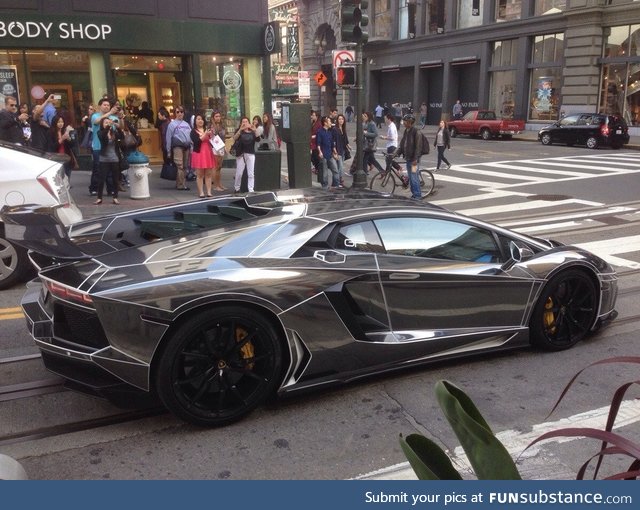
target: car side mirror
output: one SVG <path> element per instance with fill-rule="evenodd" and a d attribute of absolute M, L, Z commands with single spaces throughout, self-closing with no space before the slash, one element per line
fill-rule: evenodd
<path fill-rule="evenodd" d="M 510 269 L 514 265 L 518 263 L 525 262 L 533 257 L 534 253 L 529 247 L 523 244 L 518 243 L 515 241 L 510 241 L 509 245 L 510 259 L 502 265 L 502 269 L 505 270 Z"/>

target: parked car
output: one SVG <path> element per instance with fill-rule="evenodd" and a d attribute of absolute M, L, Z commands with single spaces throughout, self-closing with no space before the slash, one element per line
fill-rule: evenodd
<path fill-rule="evenodd" d="M 592 113 L 580 113 L 566 116 L 556 122 L 541 129 L 538 134 L 539 141 L 544 145 L 555 143 L 565 144 L 569 146 L 578 145 L 585 145 L 592 150 L 602 146 L 608 146 L 614 149 L 619 149 L 629 142 L 628 126 L 623 118 L 618 116 Z"/>
<path fill-rule="evenodd" d="M 522 132 L 525 128 L 525 124 L 524 120 L 510 119 L 501 119 L 497 117 L 494 111 L 486 110 L 477 110 L 466 113 L 462 119 L 456 120 L 451 120 L 448 124 L 451 136 L 455 137 L 459 134 L 463 134 L 475 136 L 480 136 L 482 139 L 487 140 L 500 136 L 507 139 Z"/>
<path fill-rule="evenodd" d="M 71 382 L 71 387 L 116 399 L 133 391 L 158 395 L 165 406 L 180 418 L 199 425 L 218 426 L 239 419 L 273 394 L 292 394 L 429 362 L 533 345 L 552 351 L 567 349 L 616 315 L 617 276 L 607 262 L 582 249 L 520 234 L 428 204 L 369 192 L 326 192 L 296 189 L 241 197 L 229 196 L 129 212 L 75 224 L 70 230 L 55 228 L 56 218 L 37 215 L 28 207 L 3 212 L 4 221 L 13 224 L 22 244 L 40 252 L 40 283 L 29 286 L 21 303 L 30 329 L 47 368 Z"/>
<path fill-rule="evenodd" d="M 0 206 L 20 206 L 26 204 L 36 204 L 53 210 L 63 225 L 67 226 L 74 222 L 82 220 L 82 215 L 69 192 L 69 184 L 64 172 L 61 158 L 66 157 L 56 154 L 42 152 L 0 141 Z M 7 239 L 5 235 L 5 225 L 0 222 L 0 290 L 10 287 L 23 280 L 32 269 L 25 249 Z"/>

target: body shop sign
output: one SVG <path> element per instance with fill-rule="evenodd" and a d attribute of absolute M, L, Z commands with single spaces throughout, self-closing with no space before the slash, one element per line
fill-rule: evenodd
<path fill-rule="evenodd" d="M 109 35 L 113 31 L 111 25 L 107 24 L 62 22 L 58 23 L 37 21 L 8 21 L 0 20 L 0 40 L 17 40 L 43 38 L 50 40 L 106 40 Z"/>

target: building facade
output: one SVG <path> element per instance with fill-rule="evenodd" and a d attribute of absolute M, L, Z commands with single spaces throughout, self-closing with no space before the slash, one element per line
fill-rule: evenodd
<path fill-rule="evenodd" d="M 223 0 L 114 0 L 107 2 L 99 0 L 0 0 L 0 104 L 6 95 L 16 96 L 19 101 L 32 105 L 51 93 L 59 97 L 57 108 L 67 112 L 73 124 L 78 126 L 89 105 L 105 95 L 116 97 L 133 117 L 143 101 L 148 102 L 155 114 L 161 106 L 171 111 L 181 103 L 191 110 L 221 111 L 230 127 L 235 127 L 241 115 L 254 116 L 270 109 L 270 83 L 262 68 L 269 65 L 264 50 L 264 31 L 268 18 L 267 0 L 237 0 L 230 2 Z"/>
<path fill-rule="evenodd" d="M 525 118 L 530 130 L 575 111 L 600 111 L 621 115 L 640 131 L 640 66 L 640 1 L 627 0 L 370 0 L 369 5 L 369 40 L 364 49 L 366 108 L 370 109 L 379 102 L 419 105 L 425 101 L 428 106 L 428 123 L 435 124 L 442 118 L 450 118 L 452 106 L 459 98 L 465 110 L 488 107 L 505 117 Z M 308 69 L 320 69 L 330 63 L 330 50 L 343 47 L 340 39 L 339 2 L 327 0 L 298 0 L 304 34 L 305 48 L 303 60 Z M 323 95 L 318 91 L 313 103 L 319 105 Z M 339 106 L 341 90 L 335 96 Z"/>

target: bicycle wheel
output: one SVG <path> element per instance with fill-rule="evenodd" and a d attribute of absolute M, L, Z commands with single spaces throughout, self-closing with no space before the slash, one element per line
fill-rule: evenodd
<path fill-rule="evenodd" d="M 426 197 L 432 193 L 434 189 L 435 185 L 435 180 L 433 175 L 431 171 L 422 169 L 424 170 L 419 170 L 419 179 L 422 197 Z"/>
<path fill-rule="evenodd" d="M 370 189 L 376 191 L 383 193 L 393 194 L 395 190 L 396 184 L 395 180 L 390 172 L 382 173 L 380 172 L 371 179 L 369 186 Z"/>

